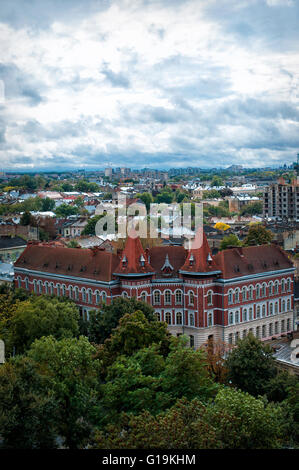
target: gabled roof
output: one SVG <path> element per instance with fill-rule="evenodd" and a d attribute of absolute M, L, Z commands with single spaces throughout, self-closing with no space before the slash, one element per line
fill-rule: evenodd
<path fill-rule="evenodd" d="M 134 230 L 132 230 L 126 241 L 124 249 L 122 253 L 121 258 L 117 267 L 114 272 L 118 275 L 124 275 L 124 276 L 137 274 L 140 275 L 153 274 L 154 270 L 148 262 L 146 255 L 143 249 L 139 238 Z"/>
<path fill-rule="evenodd" d="M 188 252 L 187 258 L 184 264 L 180 270 L 181 273 L 200 274 L 206 274 L 214 272 L 219 270 L 219 268 L 216 264 L 213 257 L 205 234 L 201 227 L 197 232 L 191 244 L 191 248 Z"/>
<path fill-rule="evenodd" d="M 170 246 L 159 246 L 153 247 L 148 250 L 148 258 L 151 265 L 154 269 L 158 277 L 163 276 L 163 269 L 167 256 L 169 262 L 173 269 L 171 272 L 171 277 L 178 277 L 179 271 L 181 267 L 185 262 L 187 254 L 187 250 L 182 246 Z"/>
<path fill-rule="evenodd" d="M 218 253 L 213 257 L 217 265 L 222 272 L 222 277 L 225 279 L 273 271 L 292 268 L 293 264 L 286 254 L 278 245 L 272 244 L 265 245 L 244 247 L 239 247 L 223 250 Z"/>
<path fill-rule="evenodd" d="M 67 248 L 44 243 L 42 244 L 29 243 L 27 247 L 15 263 L 15 267 L 20 268 L 62 275 L 86 278 L 107 282 L 111 280 L 113 276 L 113 272 L 119 262 L 118 257 L 114 254 L 103 250 L 97 249 Z"/>

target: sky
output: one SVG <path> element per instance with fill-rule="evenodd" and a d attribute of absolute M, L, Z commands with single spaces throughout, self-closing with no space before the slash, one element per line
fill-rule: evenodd
<path fill-rule="evenodd" d="M 1 0 L 0 19 L 0 168 L 8 170 L 39 170 L 90 169 L 125 166 L 133 168 L 162 168 L 195 166 L 205 168 L 238 164 L 248 167 L 262 167 L 293 163 L 299 150 L 299 0 L 10 0 Z"/>

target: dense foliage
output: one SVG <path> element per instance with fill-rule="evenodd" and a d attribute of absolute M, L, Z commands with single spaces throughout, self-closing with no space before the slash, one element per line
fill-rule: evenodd
<path fill-rule="evenodd" d="M 278 372 L 271 351 L 257 339 L 250 335 L 233 348 L 212 342 L 205 348 L 194 350 L 187 347 L 187 338 L 170 336 L 166 323 L 157 321 L 152 307 L 135 299 L 116 299 L 112 305 L 102 305 L 93 313 L 83 335 L 75 304 L 67 298 L 58 299 L 42 295 L 38 297 L 21 290 L 0 287 L 0 336 L 6 342 L 6 363 L 0 366 L 0 448 L 153 448 L 176 449 L 233 448 L 248 449 L 294 447 L 298 446 L 298 380 L 285 372 Z"/>

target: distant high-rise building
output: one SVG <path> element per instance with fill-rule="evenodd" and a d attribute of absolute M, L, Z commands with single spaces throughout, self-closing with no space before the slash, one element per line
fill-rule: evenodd
<path fill-rule="evenodd" d="M 264 192 L 263 205 L 263 217 L 271 217 L 281 219 L 286 218 L 291 220 L 295 220 L 299 219 L 299 175 L 297 178 L 293 180 L 291 184 L 286 183 L 282 177 L 278 179 L 278 182 L 267 187 Z"/>
<path fill-rule="evenodd" d="M 112 168 L 110 167 L 106 168 L 105 169 L 105 176 L 110 178 L 112 175 Z"/>

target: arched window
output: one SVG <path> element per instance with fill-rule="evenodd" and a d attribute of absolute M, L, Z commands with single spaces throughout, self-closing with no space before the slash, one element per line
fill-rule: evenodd
<path fill-rule="evenodd" d="M 161 321 L 161 317 L 160 312 L 155 312 L 156 317 L 157 321 Z"/>
<path fill-rule="evenodd" d="M 83 286 L 82 291 L 82 301 L 85 302 L 86 302 L 86 290 Z"/>
<path fill-rule="evenodd" d="M 171 325 L 171 314 L 170 312 L 166 312 L 165 315 L 165 320 L 168 325 Z"/>
<path fill-rule="evenodd" d="M 270 323 L 269 326 L 269 335 L 270 337 L 273 333 L 273 323 Z"/>
<path fill-rule="evenodd" d="M 285 312 L 286 310 L 286 304 L 285 300 L 282 300 L 282 305 L 281 303 L 282 307 L 281 308 L 282 312 Z"/>
<path fill-rule="evenodd" d="M 287 290 L 290 291 L 291 289 L 291 280 L 289 277 L 287 280 Z"/>
<path fill-rule="evenodd" d="M 99 291 L 97 289 L 95 292 L 96 302 L 96 304 L 99 305 L 101 301 L 101 296 Z"/>
<path fill-rule="evenodd" d="M 164 293 L 164 300 L 165 304 L 170 305 L 171 303 L 171 292 L 170 290 L 166 290 Z"/>
<path fill-rule="evenodd" d="M 122 294 L 122 295 L 124 298 L 128 298 L 128 294 L 125 290 Z"/>
<path fill-rule="evenodd" d="M 233 344 L 233 337 L 231 332 L 228 336 L 228 342 L 229 344 Z"/>
<path fill-rule="evenodd" d="M 211 312 L 209 312 L 207 318 L 207 326 L 209 327 L 213 326 L 213 313 Z"/>
<path fill-rule="evenodd" d="M 62 288 L 62 296 L 64 296 L 65 298 L 66 294 L 66 287 L 63 283 Z"/>
<path fill-rule="evenodd" d="M 141 301 L 145 303 L 146 303 L 147 299 L 147 295 L 146 292 L 142 292 L 141 295 Z"/>
<path fill-rule="evenodd" d="M 248 318 L 247 317 L 247 309 L 245 309 L 247 308 L 243 309 L 242 314 L 242 318 L 244 322 L 246 322 Z"/>
<path fill-rule="evenodd" d="M 69 288 L 69 298 L 72 299 L 73 299 L 73 286 L 70 285 Z"/>
<path fill-rule="evenodd" d="M 29 280 L 27 276 L 25 279 L 25 286 L 26 290 L 29 290 Z"/>
<path fill-rule="evenodd" d="M 247 288 L 244 286 L 242 289 L 242 300 L 245 301 L 247 300 Z"/>
<path fill-rule="evenodd" d="M 48 295 L 48 282 L 46 281 L 44 285 L 45 285 L 45 294 Z"/>
<path fill-rule="evenodd" d="M 57 292 L 57 296 L 61 296 L 61 288 L 60 284 L 57 284 L 56 286 Z"/>
<path fill-rule="evenodd" d="M 79 289 L 76 285 L 74 288 L 74 294 L 75 300 L 77 300 L 78 302 L 79 298 Z"/>
<path fill-rule="evenodd" d="M 233 303 L 233 291 L 230 289 L 228 292 L 228 303 L 231 304 Z"/>
<path fill-rule="evenodd" d="M 273 295 L 273 283 L 272 280 L 269 284 L 269 295 Z"/>
<path fill-rule="evenodd" d="M 178 325 L 182 325 L 182 314 L 181 312 L 177 312 L 176 315 L 176 324 Z"/>
<path fill-rule="evenodd" d="M 240 291 L 238 287 L 236 290 L 235 288 L 235 303 L 238 303 L 240 300 Z"/>
<path fill-rule="evenodd" d="M 249 286 L 249 300 L 253 300 L 253 286 Z"/>
<path fill-rule="evenodd" d="M 270 303 L 269 306 L 269 311 L 270 315 L 273 315 L 273 303 Z"/>
<path fill-rule="evenodd" d="M 290 311 L 291 309 L 291 301 L 289 298 L 287 301 L 287 311 Z"/>
<path fill-rule="evenodd" d="M 213 304 L 213 294 L 212 290 L 209 290 L 207 296 L 207 305 L 210 306 Z"/>
<path fill-rule="evenodd" d="M 249 320 L 253 320 L 253 309 L 251 306 L 249 309 Z"/>
<path fill-rule="evenodd" d="M 176 304 L 182 304 L 182 292 L 181 290 L 177 290 L 175 293 L 175 300 Z"/>
<path fill-rule="evenodd" d="M 50 295 L 54 295 L 54 284 L 52 281 L 50 284 Z"/>
<path fill-rule="evenodd" d="M 281 291 L 284 292 L 285 292 L 286 288 L 286 283 L 285 279 L 282 279 L 281 284 Z"/>
<path fill-rule="evenodd" d="M 88 303 L 91 304 L 92 304 L 92 290 L 90 289 L 89 288 L 87 292 L 88 294 Z"/>
<path fill-rule="evenodd" d="M 261 294 L 261 289 L 259 284 L 257 285 L 256 286 L 256 298 L 260 298 Z"/>
<path fill-rule="evenodd" d="M 262 289 L 261 293 L 262 297 L 265 297 L 266 295 L 266 283 L 263 283 L 262 285 Z"/>
<path fill-rule="evenodd" d="M 262 328 L 262 338 L 265 338 L 266 336 L 266 325 L 263 325 Z"/>
<path fill-rule="evenodd" d="M 260 318 L 260 307 L 259 304 L 256 308 L 256 318 Z"/>
<path fill-rule="evenodd" d="M 230 312 L 229 315 L 229 323 L 231 326 L 234 322 L 234 317 L 233 312 Z"/>
<path fill-rule="evenodd" d="M 278 294 L 279 292 L 279 283 L 277 279 L 274 284 L 274 294 Z"/>
<path fill-rule="evenodd" d="M 278 314 L 278 302 L 275 302 L 275 314 Z"/>
<path fill-rule="evenodd" d="M 189 324 L 190 326 L 194 326 L 194 315 L 193 313 L 189 313 Z"/>
<path fill-rule="evenodd" d="M 235 311 L 235 323 L 239 323 L 240 319 L 238 310 L 236 313 Z"/>
<path fill-rule="evenodd" d="M 21 288 L 21 276 L 18 276 L 17 278 L 18 288 Z"/>
<path fill-rule="evenodd" d="M 160 291 L 156 290 L 155 292 L 154 290 L 154 304 L 160 304 L 161 298 Z"/>
<path fill-rule="evenodd" d="M 107 294 L 104 290 L 102 293 L 102 302 L 105 303 L 107 302 Z"/>
<path fill-rule="evenodd" d="M 266 315 L 266 307 L 264 304 L 262 307 L 262 317 L 265 317 Z"/>
<path fill-rule="evenodd" d="M 190 305 L 194 305 L 194 293 L 193 291 L 189 291 L 189 303 Z"/>
<path fill-rule="evenodd" d="M 246 338 L 247 334 L 247 330 L 243 330 L 243 334 L 242 335 L 243 339 Z"/>
<path fill-rule="evenodd" d="M 260 338 L 260 328 L 258 325 L 256 328 L 256 338 Z"/>
<path fill-rule="evenodd" d="M 33 282 L 34 293 L 37 293 L 37 282 L 35 279 Z"/>

